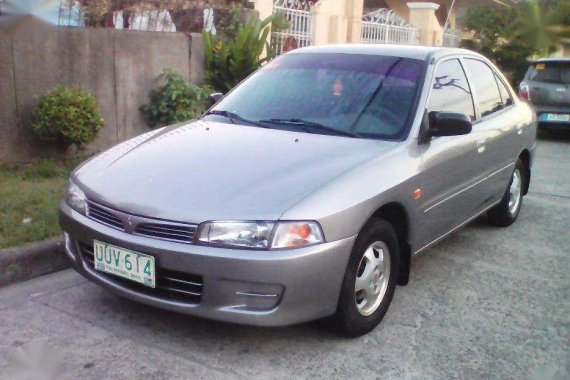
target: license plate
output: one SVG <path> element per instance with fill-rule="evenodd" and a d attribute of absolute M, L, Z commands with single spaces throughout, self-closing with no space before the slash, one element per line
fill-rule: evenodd
<path fill-rule="evenodd" d="M 570 122 L 570 115 L 568 114 L 546 114 L 544 117 L 546 121 L 551 121 L 566 122 Z"/>
<path fill-rule="evenodd" d="M 118 276 L 144 285 L 149 287 L 154 288 L 156 284 L 155 260 L 153 256 L 148 255 L 95 240 L 94 243 L 94 263 L 95 269 L 104 272 Z"/>

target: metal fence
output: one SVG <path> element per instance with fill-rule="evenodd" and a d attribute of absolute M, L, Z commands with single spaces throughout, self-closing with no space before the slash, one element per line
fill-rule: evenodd
<path fill-rule="evenodd" d="M 311 10 L 311 6 L 309 2 L 301 0 L 275 0 L 274 4 L 273 13 L 284 15 L 291 25 L 288 30 L 272 33 L 271 46 L 274 51 L 279 54 L 296 48 L 308 46 L 312 45 L 313 23 L 313 14 Z"/>
<path fill-rule="evenodd" d="M 375 44 L 379 43 L 392 44 L 418 44 L 418 30 L 415 26 L 408 24 L 393 11 L 388 9 L 380 9 L 363 15 L 361 42 Z"/>
<path fill-rule="evenodd" d="M 461 39 L 460 32 L 456 30 L 452 29 L 447 29 L 443 34 L 443 38 L 442 45 L 445 47 L 458 47 L 460 43 Z"/>
<path fill-rule="evenodd" d="M 230 12 L 231 7 L 242 2 L 229 0 L 210 0 L 206 1 L 184 0 L 100 0 L 88 2 L 76 0 L 59 0 L 59 10 L 58 25 L 73 27 L 104 27 L 142 31 L 179 32 L 200 32 L 204 29 L 214 33 L 216 29 L 224 28 L 229 25 L 231 17 Z"/>

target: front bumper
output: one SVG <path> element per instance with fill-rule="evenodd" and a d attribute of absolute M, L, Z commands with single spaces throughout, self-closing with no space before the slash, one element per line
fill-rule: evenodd
<path fill-rule="evenodd" d="M 86 217 L 70 208 L 66 203 L 62 201 L 59 214 L 60 224 L 66 235 L 66 253 L 74 269 L 90 280 L 124 297 L 146 304 L 196 316 L 229 322 L 265 326 L 279 326 L 305 322 L 331 315 L 335 312 L 343 278 L 355 237 L 300 249 L 276 251 L 257 251 L 215 248 L 165 241 L 134 235 L 108 227 Z M 201 280 L 201 297 L 185 300 L 171 298 L 163 293 L 157 294 L 125 282 L 114 276 L 96 271 L 84 255 L 85 247 L 93 246 L 93 240 L 98 240 L 154 256 L 157 263 L 157 276 L 162 271 L 173 271 L 190 274 Z"/>

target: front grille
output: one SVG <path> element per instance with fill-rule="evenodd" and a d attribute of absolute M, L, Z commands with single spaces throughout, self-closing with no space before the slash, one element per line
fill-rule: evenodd
<path fill-rule="evenodd" d="M 88 200 L 87 216 L 92 219 L 100 223 L 122 231 L 152 238 L 190 244 L 193 242 L 194 234 L 198 226 L 196 225 L 180 222 L 171 221 L 130 214 L 102 206 L 94 202 Z M 128 227 L 126 230 L 123 220 L 125 220 Z M 134 231 L 130 228 L 134 224 Z"/>
<path fill-rule="evenodd" d="M 116 216 L 112 213 L 104 208 L 94 203 L 95 202 L 88 201 L 87 216 L 92 219 L 108 226 L 113 227 L 117 229 L 123 230 L 124 228 L 122 221 Z"/>
<path fill-rule="evenodd" d="M 97 274 L 112 282 L 119 284 L 124 287 L 134 291 L 140 293 L 165 300 L 174 301 L 183 303 L 194 304 L 200 303 L 203 287 L 203 280 L 201 276 L 197 275 L 178 272 L 164 269 L 156 266 L 156 288 L 151 288 L 113 275 L 98 271 Z M 80 242 L 78 243 L 82 259 L 89 268 L 95 271 L 94 266 L 94 255 L 92 246 Z"/>
<path fill-rule="evenodd" d="M 194 234 L 197 227 L 194 225 L 177 224 L 157 223 L 140 223 L 135 230 L 135 234 L 173 241 L 191 243 L 193 240 Z"/>

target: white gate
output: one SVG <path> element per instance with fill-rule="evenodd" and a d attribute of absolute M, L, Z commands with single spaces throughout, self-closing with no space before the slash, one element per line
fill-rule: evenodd
<path fill-rule="evenodd" d="M 361 38 L 362 43 L 375 43 L 398 44 L 418 44 L 418 30 L 415 26 L 408 24 L 393 11 L 388 9 L 380 9 L 363 15 L 362 31 Z"/>
<path fill-rule="evenodd" d="M 460 43 L 461 39 L 461 37 L 459 31 L 452 29 L 448 29 L 443 32 L 443 39 L 442 43 L 444 47 L 458 47 Z"/>
<path fill-rule="evenodd" d="M 291 50 L 295 48 L 309 46 L 312 44 L 312 16 L 311 7 L 308 1 L 304 0 L 274 0 L 273 14 L 279 13 L 284 15 L 291 25 L 288 30 L 272 33 L 272 39 L 271 44 L 274 51 L 279 54 L 285 51 Z"/>

